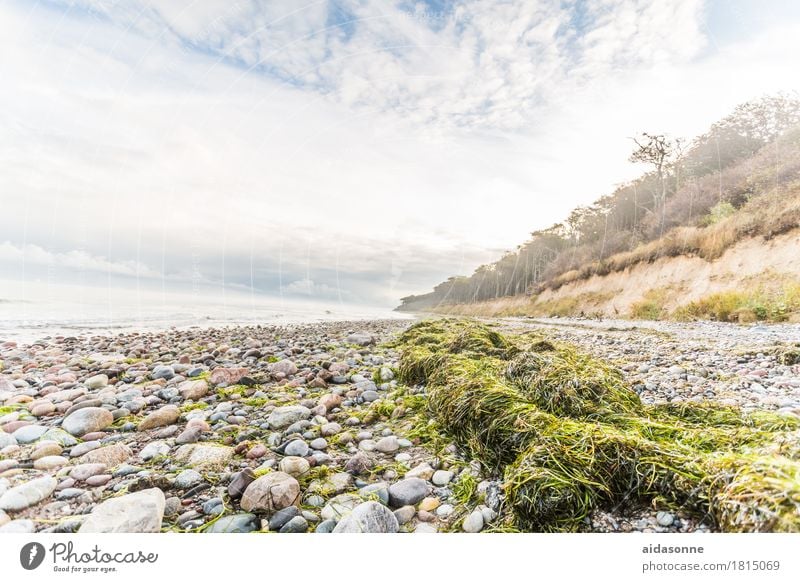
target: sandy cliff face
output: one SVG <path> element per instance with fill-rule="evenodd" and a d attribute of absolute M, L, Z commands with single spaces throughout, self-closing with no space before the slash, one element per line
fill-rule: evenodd
<path fill-rule="evenodd" d="M 695 256 L 683 256 L 660 259 L 651 263 L 641 263 L 623 271 L 569 283 L 556 290 L 546 290 L 537 297 L 533 306 L 542 305 L 549 302 L 573 298 L 586 303 L 585 311 L 610 315 L 626 315 L 634 303 L 641 300 L 648 291 L 664 289 L 666 299 L 665 307 L 671 309 L 711 294 L 761 282 L 800 277 L 800 228 L 768 241 L 760 237 L 744 240 L 731 247 L 718 259 L 711 261 Z"/>

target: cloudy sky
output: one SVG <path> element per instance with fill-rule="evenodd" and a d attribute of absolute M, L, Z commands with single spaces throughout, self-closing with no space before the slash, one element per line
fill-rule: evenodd
<path fill-rule="evenodd" d="M 647 130 L 693 137 L 741 101 L 779 90 L 799 89 L 795 55 L 800 54 L 800 4 L 791 0 L 464 0 L 460 1 L 320 0 L 3 0 L 0 13 L 0 285 L 23 281 L 239 291 L 393 307 L 404 294 L 423 291 L 451 274 L 465 274 L 526 239 L 530 232 L 561 219 L 574 205 L 589 202 L 639 171 L 626 162 L 632 134 Z"/>

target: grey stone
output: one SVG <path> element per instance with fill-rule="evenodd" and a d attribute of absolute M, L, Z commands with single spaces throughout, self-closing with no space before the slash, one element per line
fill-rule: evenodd
<path fill-rule="evenodd" d="M 420 478 L 413 477 L 404 479 L 393 484 L 389 487 L 390 505 L 393 507 L 401 507 L 405 505 L 415 505 L 425 497 L 426 497 L 430 489 L 428 483 Z"/>
<path fill-rule="evenodd" d="M 205 533 L 248 533 L 257 530 L 258 526 L 255 515 L 250 513 L 240 513 L 233 515 L 225 516 L 218 519 L 208 528 L 205 530 Z"/>
<path fill-rule="evenodd" d="M 79 437 L 91 432 L 101 431 L 111 425 L 114 421 L 113 415 L 110 411 L 103 408 L 95 407 L 90 407 L 77 410 L 65 418 L 62 423 L 62 428 L 72 435 Z"/>
<path fill-rule="evenodd" d="M 198 472 L 192 469 L 188 469 L 183 471 L 176 476 L 175 483 L 176 486 L 181 489 L 189 489 L 201 483 L 203 479 L 202 475 Z"/>
<path fill-rule="evenodd" d="M 280 528 L 279 533 L 304 533 L 308 531 L 309 524 L 307 520 L 303 516 L 299 515 L 294 517 L 282 527 Z"/>
<path fill-rule="evenodd" d="M 463 520 L 462 527 L 463 531 L 470 533 L 478 533 L 484 528 L 484 518 L 482 512 L 478 510 L 474 510 Z"/>
<path fill-rule="evenodd" d="M 36 425 L 28 425 L 15 430 L 12 436 L 18 444 L 27 444 L 32 443 L 38 440 L 46 433 L 48 429 L 46 426 Z"/>
<path fill-rule="evenodd" d="M 54 492 L 57 485 L 56 479 L 49 476 L 35 479 L 8 489 L 0 498 L 0 509 L 7 511 L 18 511 L 36 504 L 47 498 Z"/>
<path fill-rule="evenodd" d="M 368 501 L 359 505 L 350 513 L 342 518 L 337 524 L 332 533 L 396 533 L 399 528 L 398 521 L 392 511 L 380 503 L 373 501 Z"/>
<path fill-rule="evenodd" d="M 452 480 L 453 476 L 453 472 L 444 470 L 436 470 L 431 479 L 434 485 L 439 486 L 444 486 L 448 484 Z"/>
<path fill-rule="evenodd" d="M 284 429 L 301 420 L 308 419 L 311 415 L 310 409 L 304 406 L 292 405 L 294 406 L 286 406 L 275 408 L 270 414 L 267 420 L 270 426 L 276 429 Z"/>
<path fill-rule="evenodd" d="M 285 448 L 283 453 L 287 456 L 303 457 L 307 455 L 309 451 L 309 447 L 307 443 L 300 439 L 296 439 L 289 442 Z"/>
<path fill-rule="evenodd" d="M 109 499 L 96 506 L 83 523 L 79 529 L 79 533 L 152 533 L 160 531 L 165 508 L 165 498 L 163 492 L 157 488 L 151 488 L 132 493 L 119 497 Z"/>

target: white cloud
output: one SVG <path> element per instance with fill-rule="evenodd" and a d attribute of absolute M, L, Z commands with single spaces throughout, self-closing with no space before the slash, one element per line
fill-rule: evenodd
<path fill-rule="evenodd" d="M 445 15 L 403 10 L 391 2 L 336 2 L 352 16 L 342 16 L 327 2 L 115 2 L 79 0 L 66 15 L 46 4 L 33 8 L 14 2 L 0 4 L 0 55 L 0 77 L 8 90 L 0 92 L 1 232 L 18 249 L 34 244 L 77 270 L 92 265 L 122 275 L 132 267 L 168 281 L 207 280 L 275 292 L 307 279 L 355 301 L 370 299 L 390 306 L 402 293 L 419 292 L 451 274 L 466 273 L 524 240 L 529 232 L 561 219 L 573 205 L 589 202 L 639 170 L 626 163 L 630 135 L 645 129 L 692 136 L 745 99 L 800 84 L 793 61 L 800 48 L 800 26 L 789 20 L 723 47 L 710 46 L 704 32 L 702 1 L 589 0 L 585 2 L 480 0 L 452 3 Z"/>
<path fill-rule="evenodd" d="M 141 263 L 127 260 L 114 261 L 101 256 L 97 256 L 81 250 L 72 250 L 62 253 L 52 252 L 34 244 L 19 246 L 8 241 L 0 243 L 0 264 L 5 264 L 6 268 L 12 267 L 22 270 L 28 267 L 44 267 L 70 270 L 74 272 L 91 272 L 119 276 L 152 278 L 161 276 L 159 272 Z"/>

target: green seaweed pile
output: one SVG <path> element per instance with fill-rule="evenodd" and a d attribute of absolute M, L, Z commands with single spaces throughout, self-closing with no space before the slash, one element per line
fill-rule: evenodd
<path fill-rule="evenodd" d="M 429 412 L 446 435 L 490 471 L 503 476 L 505 494 L 517 528 L 528 531 L 577 531 L 593 510 L 644 502 L 690 511 L 712 521 L 720 530 L 729 532 L 800 531 L 800 419 L 764 412 L 745 414 L 737 408 L 695 403 L 644 405 L 617 369 L 567 346 L 527 334 L 507 338 L 489 326 L 462 320 L 429 320 L 414 325 L 401 335 L 396 345 L 401 349 L 400 376 L 407 384 L 426 384 Z"/>

